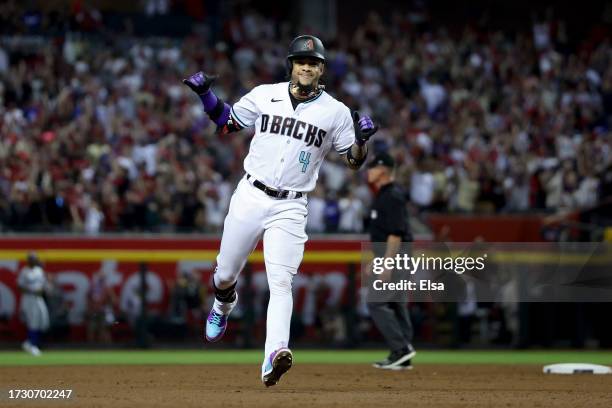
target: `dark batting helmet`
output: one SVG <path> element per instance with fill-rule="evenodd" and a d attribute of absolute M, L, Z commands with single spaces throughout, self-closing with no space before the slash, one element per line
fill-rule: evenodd
<path fill-rule="evenodd" d="M 287 57 L 287 68 L 290 73 L 292 66 L 291 60 L 296 58 L 307 57 L 315 58 L 325 62 L 325 50 L 322 41 L 317 37 L 309 35 L 303 35 L 295 38 L 291 43 L 289 47 L 289 51 Z"/>

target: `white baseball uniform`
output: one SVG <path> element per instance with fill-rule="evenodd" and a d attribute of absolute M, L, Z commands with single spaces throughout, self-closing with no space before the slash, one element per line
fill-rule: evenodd
<path fill-rule="evenodd" d="M 221 289 L 228 288 L 235 282 L 249 255 L 263 235 L 266 271 L 270 292 L 270 300 L 268 305 L 265 356 L 269 356 L 276 349 L 288 346 L 290 325 L 293 303 L 291 287 L 293 278 L 302 260 L 306 239 L 305 226 L 308 211 L 306 193 L 314 189 L 320 167 L 326 155 L 332 147 L 341 154 L 345 154 L 355 141 L 354 125 L 349 109 L 324 91 L 314 98 L 298 105 L 294 111 L 289 92 L 289 82 L 257 86 L 239 100 L 231 109 L 231 118 L 242 127 L 255 127 L 255 134 L 251 142 L 249 152 L 244 161 L 244 168 L 247 174 L 239 183 L 232 197 L 226 218 L 214 278 L 216 286 Z M 255 180 L 274 190 L 287 190 L 291 192 L 286 199 L 274 198 L 254 186 Z M 217 300 L 214 307 L 218 313 L 224 313 L 223 307 Z M 302 197 L 296 198 L 296 192 L 302 193 Z"/>
<path fill-rule="evenodd" d="M 42 268 L 39 266 L 30 267 L 26 266 L 21 271 L 17 280 L 18 286 L 31 293 L 24 293 L 21 298 L 20 307 L 21 315 L 29 330 L 37 330 L 44 331 L 48 329 L 49 325 L 49 317 L 47 307 L 43 298 L 40 292 L 43 291 L 46 284 L 46 279 Z"/>

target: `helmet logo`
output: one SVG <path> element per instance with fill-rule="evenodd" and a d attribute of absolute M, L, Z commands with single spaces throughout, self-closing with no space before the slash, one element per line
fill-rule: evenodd
<path fill-rule="evenodd" d="M 313 50 L 314 48 L 314 44 L 312 39 L 308 39 L 304 44 L 304 49 L 307 50 Z"/>

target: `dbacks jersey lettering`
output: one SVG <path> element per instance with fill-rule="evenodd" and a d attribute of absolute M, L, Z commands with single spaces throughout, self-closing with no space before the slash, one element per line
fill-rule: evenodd
<path fill-rule="evenodd" d="M 248 154 L 244 161 L 244 170 L 268 186 L 275 189 L 308 192 L 313 190 L 316 184 L 320 167 L 326 155 L 332 147 L 341 154 L 345 154 L 354 141 L 354 130 L 352 118 L 348 108 L 323 90 L 317 97 L 299 104 L 294 111 L 290 98 L 288 82 L 257 86 L 232 106 L 231 113 L 232 119 L 242 127 L 254 126 L 255 131 Z"/>

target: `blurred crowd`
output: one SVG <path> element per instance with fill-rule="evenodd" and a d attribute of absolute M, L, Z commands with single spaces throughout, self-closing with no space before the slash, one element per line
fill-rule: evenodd
<path fill-rule="evenodd" d="M 222 40 L 211 42 L 201 32 L 185 38 L 137 38 L 126 32 L 94 34 L 103 17 L 94 10 L 77 10 L 65 25 L 58 15 L 29 15 L 12 1 L 0 6 L 0 136 L 0 226 L 5 231 L 77 231 L 92 234 L 110 231 L 219 232 L 234 185 L 243 174 L 242 162 L 248 150 L 252 130 L 220 137 L 204 113 L 200 101 L 181 84 L 181 79 L 199 70 L 219 75 L 214 91 L 231 103 L 258 84 L 285 80 L 285 51 L 295 33 L 289 23 L 253 12 L 236 13 L 224 23 Z M 611 115 L 612 111 L 612 47 L 606 33 L 595 32 L 575 46 L 570 46 L 562 21 L 551 18 L 533 22 L 532 29 L 510 34 L 471 27 L 452 32 L 409 14 L 389 16 L 390 22 L 371 12 L 355 31 L 324 39 L 327 49 L 325 89 L 352 108 L 373 116 L 382 127 L 371 143 L 372 150 L 389 150 L 398 162 L 397 179 L 404 186 L 416 211 L 479 213 L 543 211 L 552 213 L 592 208 L 612 195 Z M 309 197 L 308 229 L 312 232 L 362 232 L 372 194 L 362 175 L 346 168 L 334 153 L 322 168 L 317 189 Z M 27 35 L 43 27 L 56 34 L 41 36 Z"/>

